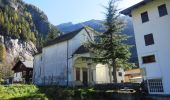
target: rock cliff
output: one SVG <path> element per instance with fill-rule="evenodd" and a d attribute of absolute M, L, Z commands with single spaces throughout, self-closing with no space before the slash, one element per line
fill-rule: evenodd
<path fill-rule="evenodd" d="M 9 37 L 5 37 L 1 35 L 0 36 L 0 42 L 3 46 L 4 44 L 4 46 L 6 50 L 6 57 L 5 61 L 6 65 L 14 65 L 12 64 L 16 62 L 15 61 L 19 58 L 23 60 L 33 60 L 33 56 L 37 51 L 36 46 L 30 41 L 25 41 L 18 39 L 13 39 Z"/>

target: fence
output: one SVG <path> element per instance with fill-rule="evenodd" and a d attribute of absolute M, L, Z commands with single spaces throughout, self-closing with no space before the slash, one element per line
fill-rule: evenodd
<path fill-rule="evenodd" d="M 133 89 L 137 91 L 140 90 L 141 86 L 141 84 L 137 83 L 111 83 L 107 84 L 97 84 L 94 86 L 96 90 L 111 90 L 109 89 L 114 90 L 127 89 Z"/>

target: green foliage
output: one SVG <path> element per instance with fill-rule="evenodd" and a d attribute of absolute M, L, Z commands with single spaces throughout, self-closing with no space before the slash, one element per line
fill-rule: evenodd
<path fill-rule="evenodd" d="M 40 35 L 43 38 L 47 38 L 47 34 L 53 34 L 48 36 L 50 37 L 48 38 L 54 38 L 57 36 L 58 30 L 52 25 L 48 22 L 48 19 L 44 12 L 42 11 L 38 8 L 32 5 L 24 3 L 22 0 L 0 0 L 0 21 L 0 34 L 6 36 L 14 38 L 16 38 L 28 41 L 29 40 L 30 40 L 35 43 L 37 39 Z M 17 10 L 13 8 L 15 8 L 16 6 Z"/>
<path fill-rule="evenodd" d="M 122 68 L 127 69 L 123 67 L 131 67 L 131 65 L 131 64 L 127 62 L 129 62 L 129 59 L 131 55 L 130 50 L 129 52 L 130 46 L 125 44 L 124 45 L 124 40 L 125 42 L 128 38 L 127 36 L 122 34 L 122 31 L 124 27 L 124 22 L 120 20 L 119 16 L 120 16 L 117 11 L 118 11 L 115 5 L 115 1 L 117 0 L 111 0 L 110 2 L 109 0 L 109 5 L 110 6 L 106 7 L 107 12 L 106 13 L 106 21 L 105 25 L 107 29 L 106 32 L 98 36 L 99 40 L 100 41 L 90 41 L 86 44 L 85 44 L 90 50 L 94 55 L 95 53 L 94 61 L 99 62 L 104 64 L 108 64 L 113 67 L 113 72 L 114 82 L 118 82 L 117 81 L 116 69 L 121 67 Z M 130 65 L 130 66 L 126 66 L 129 65 Z"/>
<path fill-rule="evenodd" d="M 15 38 L 20 38 L 26 40 L 30 40 L 34 42 L 36 41 L 36 37 L 35 36 L 34 31 L 31 30 L 31 28 L 35 27 L 31 24 L 33 23 L 31 14 L 27 12 L 25 14 L 21 15 L 14 10 L 10 8 L 10 7 L 6 5 L 4 9 L 0 10 L 0 24 L 1 22 L 0 26 L 1 28 L 0 30 L 2 35 L 3 32 L 3 35 L 8 36 Z"/>
<path fill-rule="evenodd" d="M 34 85 L 15 84 L 14 85 L 4 86 L 0 85 L 0 99 L 4 99 L 17 100 L 19 99 L 24 100 L 30 99 L 31 100 L 35 100 L 39 99 L 44 100 L 53 100 L 57 99 L 62 100 L 73 100 L 73 98 L 80 100 L 83 99 L 88 99 L 89 97 L 90 92 L 93 92 L 93 90 L 87 88 L 82 89 L 76 88 L 69 88 L 54 86 L 49 86 L 37 87 Z M 91 94 L 90 96 L 92 97 Z"/>
<path fill-rule="evenodd" d="M 50 24 L 50 28 L 47 38 L 48 41 L 55 39 L 59 34 L 59 31 L 57 30 L 55 26 L 51 25 Z"/>
<path fill-rule="evenodd" d="M 3 44 L 0 43 L 0 82 L 3 76 L 3 72 L 4 73 L 2 69 L 3 69 L 4 66 L 2 65 L 5 64 L 6 58 L 6 50 Z"/>
<path fill-rule="evenodd" d="M 5 63 L 6 55 L 6 50 L 3 44 L 0 44 L 0 64 L 3 63 Z"/>
<path fill-rule="evenodd" d="M 73 87 L 71 88 L 55 86 L 38 86 L 40 87 L 33 85 L 15 84 L 11 85 L 5 85 L 7 86 L 0 85 L 0 100 L 10 100 L 8 99 L 13 100 L 102 100 L 114 100 L 116 96 L 117 99 L 122 98 L 120 97 L 126 94 L 129 94 L 128 96 L 134 94 L 132 95 L 136 94 L 134 92 L 130 94 L 129 95 L 130 92 L 125 93 L 125 91 L 123 91 L 123 95 L 121 95 L 121 91 L 118 91 L 116 87 L 115 91 L 113 88 L 106 89 L 103 86 L 104 90 L 102 89 L 98 89 L 94 87 L 83 88 Z"/>
<path fill-rule="evenodd" d="M 41 48 L 46 45 L 49 41 L 53 40 L 59 36 L 60 31 L 58 31 L 58 30 L 54 25 L 50 24 L 49 27 L 49 32 L 45 38 L 44 38 L 40 36 L 39 36 L 37 44 L 38 43 L 40 47 Z"/>
<path fill-rule="evenodd" d="M 0 84 L 0 99 L 7 99 L 18 98 L 22 97 L 26 98 L 27 97 L 31 97 L 31 96 L 35 98 L 39 98 L 41 97 L 45 98 L 46 97 L 42 94 L 38 93 L 38 88 L 36 86 L 32 85 L 28 85 L 14 84 L 16 85 L 2 86 Z"/>

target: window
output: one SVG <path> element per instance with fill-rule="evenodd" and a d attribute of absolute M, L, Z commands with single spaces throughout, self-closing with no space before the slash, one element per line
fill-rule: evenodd
<path fill-rule="evenodd" d="M 26 75 L 26 71 L 23 71 L 22 75 L 25 76 Z"/>
<path fill-rule="evenodd" d="M 164 16 L 168 14 L 166 6 L 166 4 L 165 4 L 158 6 L 159 15 L 160 17 Z"/>
<path fill-rule="evenodd" d="M 78 67 L 76 70 L 76 81 L 79 81 L 80 79 L 80 69 Z"/>
<path fill-rule="evenodd" d="M 142 57 L 143 63 L 144 64 L 156 62 L 155 55 L 148 55 L 150 56 L 146 56 Z"/>
<path fill-rule="evenodd" d="M 118 72 L 118 75 L 121 76 L 122 76 L 122 72 Z"/>
<path fill-rule="evenodd" d="M 144 36 L 145 42 L 145 44 L 146 46 L 154 44 L 154 41 L 153 34 L 149 34 Z"/>
<path fill-rule="evenodd" d="M 33 72 L 32 74 L 32 71 L 29 71 L 29 75 L 32 76 Z"/>
<path fill-rule="evenodd" d="M 144 23 L 148 21 L 149 21 L 148 12 L 145 12 L 141 13 L 142 24 L 143 23 Z"/>
<path fill-rule="evenodd" d="M 162 79 L 149 79 L 148 81 L 149 91 L 152 92 L 160 92 L 158 93 L 163 92 L 164 92 L 163 88 Z"/>

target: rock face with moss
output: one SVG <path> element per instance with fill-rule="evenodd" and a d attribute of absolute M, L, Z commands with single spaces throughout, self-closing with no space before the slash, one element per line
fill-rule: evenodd
<path fill-rule="evenodd" d="M 33 56 L 31 56 L 37 52 L 37 50 L 34 44 L 30 41 L 23 41 L 19 39 L 12 39 L 9 37 L 10 38 L 6 38 L 6 40 L 4 42 L 5 48 L 6 46 L 7 58 L 8 60 L 6 61 L 14 61 L 15 58 L 20 57 L 21 57 L 21 59 L 33 60 Z"/>

